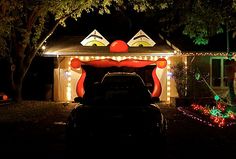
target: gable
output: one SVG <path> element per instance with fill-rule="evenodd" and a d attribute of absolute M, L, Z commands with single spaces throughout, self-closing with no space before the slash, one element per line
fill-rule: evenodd
<path fill-rule="evenodd" d="M 127 44 L 131 47 L 137 47 L 141 46 L 146 47 L 152 47 L 156 44 L 146 33 L 141 30 L 139 30 L 139 32 L 131 39 L 130 40 Z"/>
<path fill-rule="evenodd" d="M 81 44 L 84 46 L 106 46 L 110 43 L 95 29 L 82 41 L 81 40 Z"/>

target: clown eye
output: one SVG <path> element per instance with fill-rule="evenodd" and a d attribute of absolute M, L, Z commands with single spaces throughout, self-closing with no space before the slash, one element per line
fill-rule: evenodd
<path fill-rule="evenodd" d="M 132 39 L 127 43 L 130 47 L 152 47 L 156 44 L 146 33 L 141 30 L 140 31 L 136 33 Z"/>
<path fill-rule="evenodd" d="M 81 42 L 82 45 L 85 46 L 106 46 L 110 43 L 99 33 L 96 29 L 94 30 L 82 41 Z"/>

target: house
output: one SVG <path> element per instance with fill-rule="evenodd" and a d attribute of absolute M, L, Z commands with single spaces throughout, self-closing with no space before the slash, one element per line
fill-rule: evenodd
<path fill-rule="evenodd" d="M 205 103 L 203 98 L 212 98 L 215 102 L 214 98 L 217 96 L 226 100 L 228 100 L 229 96 L 229 89 L 227 85 L 227 79 L 225 71 L 225 64 L 226 60 L 231 59 L 235 59 L 235 51 L 236 41 L 233 37 L 227 36 L 224 34 L 219 34 L 209 39 L 208 45 L 195 45 L 188 40 L 184 40 L 183 36 L 180 38 L 167 39 L 173 42 L 178 47 L 180 51 L 180 55 L 186 57 L 188 71 L 187 82 L 187 95 L 192 98 L 196 99 L 194 101 Z M 234 82 L 235 87 L 236 89 L 236 83 Z M 175 42 L 178 41 L 178 43 Z"/>
<path fill-rule="evenodd" d="M 102 78 L 105 73 L 115 71 L 137 72 L 143 79 L 153 96 L 159 97 L 162 102 L 171 102 L 172 97 L 178 97 L 175 81 L 171 76 L 171 67 L 179 62 L 184 62 L 187 69 L 196 72 L 185 72 L 189 75 L 192 73 L 192 77 L 195 77 L 197 69 L 203 83 L 188 76 L 186 80 L 187 84 L 186 91 L 188 95 L 196 97 L 211 96 L 216 92 L 223 96 L 227 90 L 223 70 L 224 61 L 227 57 L 227 52 L 203 52 L 183 51 L 177 48 L 177 47 L 160 35 L 155 35 L 155 41 L 142 30 L 138 31 L 127 43 L 119 39 L 111 42 L 104 37 L 95 29 L 87 37 L 71 36 L 54 40 L 49 43 L 44 51 L 44 56 L 55 57 L 56 59 L 57 66 L 54 70 L 54 101 L 73 101 L 74 98 L 78 96 L 82 96 L 86 90 L 86 86 L 98 81 Z"/>

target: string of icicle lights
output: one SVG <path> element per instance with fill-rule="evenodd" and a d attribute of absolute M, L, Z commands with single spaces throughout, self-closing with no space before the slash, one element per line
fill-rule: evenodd
<path fill-rule="evenodd" d="M 179 55 L 194 56 L 226 56 L 226 58 L 229 54 L 226 52 L 178 52 L 174 55 Z M 230 56 L 235 56 L 236 54 L 235 52 L 230 53 Z"/>

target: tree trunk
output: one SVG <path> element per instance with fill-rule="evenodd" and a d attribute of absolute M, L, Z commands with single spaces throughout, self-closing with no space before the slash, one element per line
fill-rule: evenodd
<path fill-rule="evenodd" d="M 22 90 L 22 80 L 17 80 L 19 81 L 15 82 L 15 86 L 14 97 L 15 101 L 20 102 L 22 101 L 22 92 L 21 94 Z"/>
<path fill-rule="evenodd" d="M 26 72 L 24 60 L 25 58 L 25 51 L 26 45 L 19 45 L 18 49 L 16 49 L 16 54 L 17 52 L 15 59 L 16 57 L 15 62 L 13 58 L 12 65 L 12 66 L 14 66 L 13 70 L 11 67 L 12 74 L 11 72 L 12 78 L 11 76 L 12 81 L 13 99 L 17 102 L 21 102 L 22 100 L 22 86 L 24 77 Z"/>
<path fill-rule="evenodd" d="M 17 64 L 14 72 L 12 72 L 12 77 L 13 75 L 12 79 L 13 81 L 12 80 L 13 93 L 13 97 L 16 102 L 21 102 L 22 100 L 22 87 L 24 75 L 24 70 L 23 63 L 18 63 L 20 64 Z"/>

